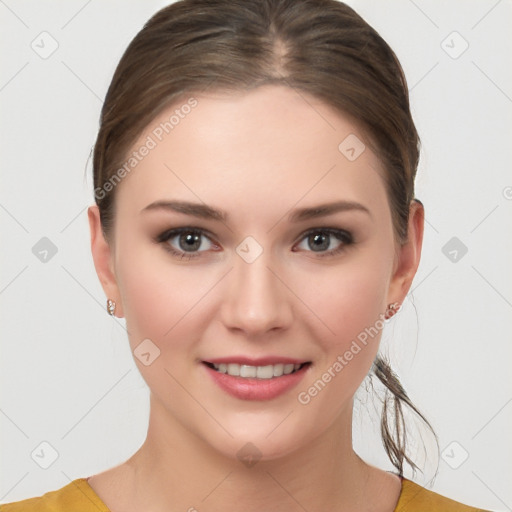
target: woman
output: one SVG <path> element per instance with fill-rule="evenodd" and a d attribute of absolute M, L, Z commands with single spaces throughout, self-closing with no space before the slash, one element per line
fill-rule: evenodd
<path fill-rule="evenodd" d="M 423 236 L 424 208 L 413 194 L 420 142 L 410 113 L 405 77 L 391 48 L 351 9 L 338 1 L 276 0 L 182 0 L 158 12 L 132 41 L 119 64 L 106 97 L 94 153 L 94 191 L 97 204 L 89 209 L 92 251 L 98 277 L 107 296 L 107 313 L 125 319 L 135 361 L 151 392 L 149 429 L 144 445 L 123 464 L 40 497 L 2 506 L 5 511 L 51 510 L 172 511 L 185 510 L 369 510 L 383 512 L 398 510 L 477 510 L 420 487 L 403 476 L 404 465 L 417 466 L 407 452 L 402 407 L 408 407 L 430 426 L 408 397 L 387 362 L 377 354 L 383 328 L 401 308 L 419 265 Z M 390 473 L 364 462 L 352 448 L 352 410 L 355 391 L 371 370 L 386 387 L 390 398 L 382 420 L 383 443 L 397 473 Z"/>

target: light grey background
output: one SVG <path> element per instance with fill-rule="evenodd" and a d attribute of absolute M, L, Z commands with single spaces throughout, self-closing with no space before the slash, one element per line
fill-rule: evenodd
<path fill-rule="evenodd" d="M 100 108 L 115 67 L 129 40 L 166 1 L 30 1 L 0 0 L 2 63 L 0 71 L 1 151 L 0 223 L 2 228 L 0 290 L 2 340 L 0 425 L 2 454 L 0 500 L 7 503 L 62 487 L 75 478 L 89 476 L 126 460 L 145 440 L 149 393 L 133 362 L 122 321 L 111 319 L 104 310 L 105 299 L 94 270 L 90 254 L 86 207 L 93 202 L 89 155 L 96 136 Z M 427 219 L 422 260 L 410 299 L 383 335 L 394 365 L 413 401 L 429 417 L 439 436 L 442 455 L 433 490 L 463 502 L 495 510 L 512 510 L 511 465 L 512 384 L 510 380 L 512 299 L 512 174 L 510 169 L 512 138 L 512 38 L 510 34 L 511 0 L 395 0 L 355 0 L 349 3 L 387 39 L 403 64 L 409 83 L 413 113 L 424 145 L 417 181 L 417 196 L 425 203 Z M 363 413 L 355 415 L 355 448 L 370 462 L 390 470 L 375 428 Z M 45 255 L 44 236 L 58 249 Z M 425 486 L 432 472 L 415 480 Z M 53 450 L 59 455 L 47 470 L 40 467 L 51 463 Z M 461 242 L 469 249 L 463 256 Z"/>

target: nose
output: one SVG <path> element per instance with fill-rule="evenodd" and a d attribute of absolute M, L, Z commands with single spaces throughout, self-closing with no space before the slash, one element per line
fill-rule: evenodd
<path fill-rule="evenodd" d="M 256 337 L 274 330 L 285 329 L 291 325 L 293 318 L 293 314 L 291 300 L 292 294 L 285 284 L 284 276 L 280 276 L 279 267 L 272 263 L 265 250 L 254 262 L 248 263 L 236 254 L 233 269 L 229 272 L 221 308 L 221 315 L 223 323 L 228 329 L 241 331 L 248 337 Z"/>

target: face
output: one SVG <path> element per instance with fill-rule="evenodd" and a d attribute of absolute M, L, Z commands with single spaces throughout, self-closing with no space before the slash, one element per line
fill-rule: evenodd
<path fill-rule="evenodd" d="M 264 86 L 248 93 L 199 95 L 185 108 L 186 100 L 169 108 L 150 124 L 131 150 L 145 154 L 116 187 L 115 224 L 111 246 L 100 237 L 95 206 L 90 210 L 94 260 L 107 296 L 117 301 L 117 315 L 125 317 L 135 361 L 152 394 L 152 416 L 169 431 L 186 431 L 230 458 L 250 441 L 265 460 L 284 456 L 311 443 L 331 429 L 340 428 L 350 416 L 353 395 L 368 372 L 377 352 L 387 304 L 403 301 L 419 261 L 422 228 L 416 216 L 411 220 L 412 242 L 402 247 L 395 242 L 381 164 L 369 147 L 357 126 L 317 99 L 281 86 Z"/>

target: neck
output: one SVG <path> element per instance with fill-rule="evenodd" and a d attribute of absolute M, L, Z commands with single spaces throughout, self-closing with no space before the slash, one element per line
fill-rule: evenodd
<path fill-rule="evenodd" d="M 163 411 L 160 403 L 152 397 L 147 440 L 126 464 L 129 469 L 126 474 L 131 487 L 141 500 L 140 507 L 148 511 L 190 511 L 206 509 L 213 512 L 230 510 L 236 503 L 247 512 L 269 509 L 274 511 L 335 509 L 340 511 L 347 510 L 364 510 L 362 504 L 368 501 L 368 483 L 375 469 L 363 462 L 352 449 L 352 402 L 338 417 L 334 423 L 312 442 L 286 456 L 271 460 L 260 460 L 254 463 L 226 457 L 218 452 Z"/>

